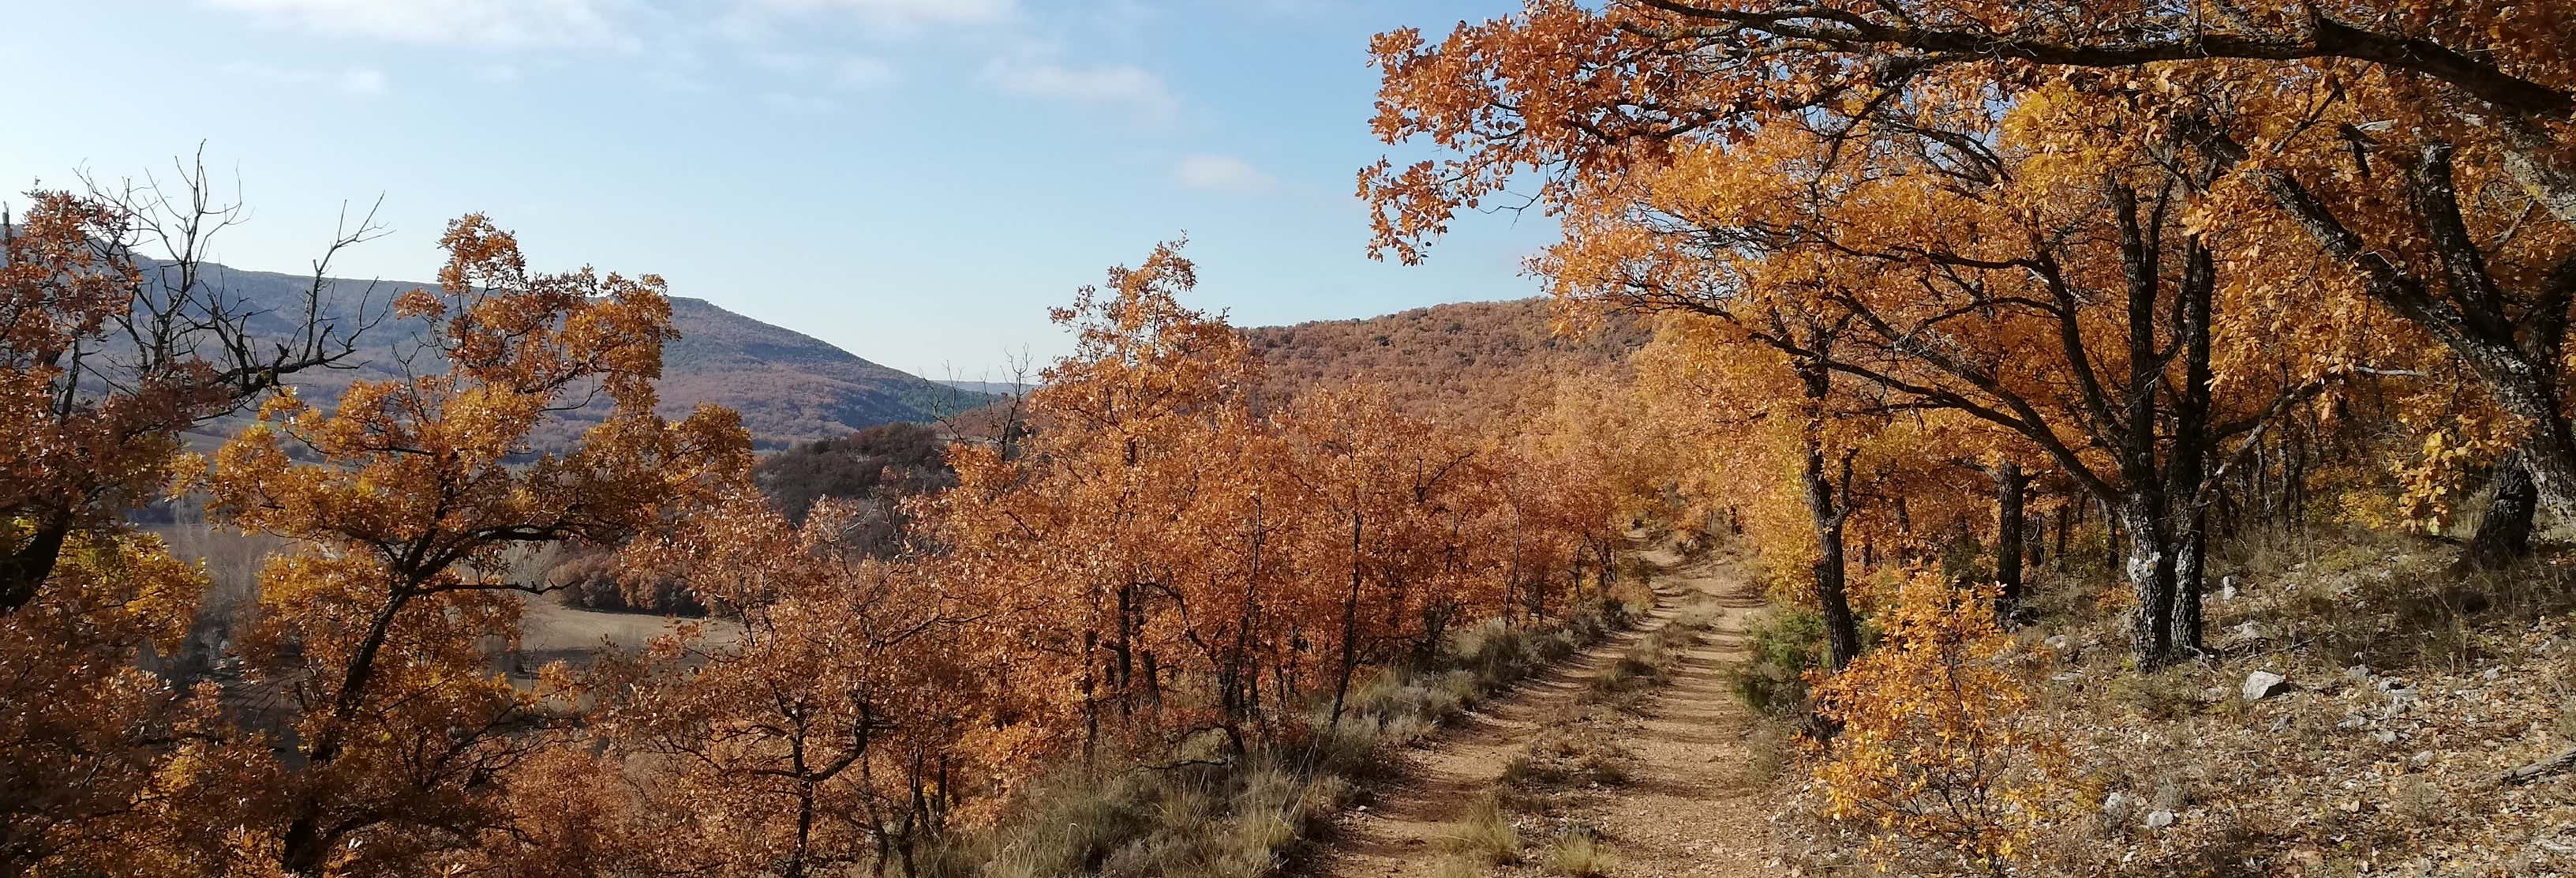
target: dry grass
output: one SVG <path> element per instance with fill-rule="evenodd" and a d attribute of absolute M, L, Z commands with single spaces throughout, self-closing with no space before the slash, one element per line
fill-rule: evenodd
<path fill-rule="evenodd" d="M 1303 844 L 1324 830 L 1330 816 L 1352 803 L 1361 785 L 1384 775 L 1394 763 L 1389 754 L 1418 742 L 1481 701 L 1629 624 L 1627 608 L 1615 604 L 1548 630 L 1489 624 L 1464 632 L 1441 661 L 1431 668 L 1383 673 L 1356 685 L 1339 725 L 1318 708 L 1241 760 L 1220 760 L 1211 735 L 1167 757 L 1192 763 L 1162 770 L 1072 771 L 1026 794 L 996 827 L 950 841 L 925 872 L 945 876 L 983 875 L 1010 878 L 1080 875 L 1191 878 L 1246 878 L 1277 874 Z M 1517 835 L 1500 805 L 1488 801 L 1492 818 L 1460 829 L 1466 846 L 1485 862 L 1517 862 L 1522 855 Z"/>
<path fill-rule="evenodd" d="M 1615 871 L 1619 859 L 1611 847 L 1600 841 L 1591 832 L 1576 831 L 1563 834 L 1538 858 L 1548 874 L 1573 878 L 1599 878 Z"/>
<path fill-rule="evenodd" d="M 1479 798 L 1469 806 L 1460 819 L 1447 828 L 1441 839 L 1443 849 L 1454 856 L 1471 861 L 1494 865 L 1509 865 L 1521 862 L 1526 854 L 1520 834 L 1510 815 L 1494 795 L 1488 794 Z"/>
<path fill-rule="evenodd" d="M 2049 667 L 2032 684 L 2047 727 L 2065 743 L 2082 799 L 2074 813 L 2054 816 L 2016 869 L 2033 874 L 2576 874 L 2576 777 L 2564 776 L 2522 786 L 2498 786 L 2500 772 L 2564 746 L 2576 728 L 2576 617 L 2576 564 L 2551 558 L 2499 575 L 2460 577 L 2447 572 L 2454 548 L 2401 535 L 2324 531 L 2315 539 L 2233 549 L 2216 572 L 2234 578 L 2239 596 L 2222 601 L 2216 575 L 2207 607 L 2210 657 L 2150 674 L 2129 669 L 2124 618 L 2097 600 L 2117 589 L 2097 574 L 2063 577 L 2042 591 L 2051 619 L 2022 635 L 2031 646 L 2050 641 Z M 1800 797 L 1793 833 L 1806 841 L 1793 861 L 1812 872 L 1855 867 L 1858 833 L 1816 818 L 1818 801 Z M 2286 676 L 2288 689 L 2248 704 L 2239 693 L 2243 679 L 2257 669 Z M 1898 872 L 1940 873 L 1956 866 L 1929 848 L 1899 852 Z"/>

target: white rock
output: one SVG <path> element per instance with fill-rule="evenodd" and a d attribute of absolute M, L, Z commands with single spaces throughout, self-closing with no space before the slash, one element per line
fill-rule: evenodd
<path fill-rule="evenodd" d="M 2114 791 L 2105 796 L 2101 808 L 2105 821 L 2115 825 L 2127 822 L 2138 804 L 2138 800 L 2122 792 Z"/>
<path fill-rule="evenodd" d="M 2231 575 L 2222 577 L 2222 587 L 2220 591 L 2220 600 L 2234 600 L 2238 594 L 2235 577 Z"/>
<path fill-rule="evenodd" d="M 2286 678 L 2273 672 L 2257 670 L 2249 673 L 2242 684 L 2240 693 L 2244 701 L 2251 702 L 2260 700 L 2281 690 L 2286 685 Z"/>
<path fill-rule="evenodd" d="M 2431 764 L 2435 758 L 2434 752 L 2429 750 L 2415 752 L 2410 759 L 2411 764 L 2417 767 L 2423 767 Z"/>
<path fill-rule="evenodd" d="M 2249 641 L 2263 639 L 2264 631 L 2258 623 L 2249 620 L 2236 627 L 2233 631 L 2238 638 Z"/>
<path fill-rule="evenodd" d="M 2372 734 L 2372 738 L 2382 744 L 2388 744 L 2396 742 L 2399 736 L 2394 730 L 2382 729 Z"/>
<path fill-rule="evenodd" d="M 2152 830 L 2161 829 L 2172 826 L 2176 819 L 2174 812 L 2165 810 L 2157 810 L 2149 813 L 2146 817 L 2145 822 L 2147 827 Z"/>

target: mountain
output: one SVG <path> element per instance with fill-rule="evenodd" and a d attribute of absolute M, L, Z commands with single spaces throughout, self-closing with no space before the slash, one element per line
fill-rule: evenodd
<path fill-rule="evenodd" d="M 1266 404 L 1287 399 L 1308 388 L 1370 381 L 1387 388 L 1399 408 L 1415 416 L 1474 420 L 1511 414 L 1529 397 L 1546 391 L 1552 376 L 1620 366 L 1651 337 L 1647 328 L 1633 318 L 1615 314 L 1597 327 L 1561 337 L 1552 331 L 1551 302 L 1541 297 L 1521 300 L 1443 304 L 1364 319 L 1320 321 L 1285 326 L 1248 328 L 1243 331 L 1266 368 L 1261 394 Z"/>
<path fill-rule="evenodd" d="M 681 337 L 665 347 L 660 412 L 678 417 L 705 402 L 740 411 L 759 448 L 782 448 L 801 441 L 841 436 L 880 423 L 933 420 L 985 404 L 992 397 L 976 390 L 950 387 L 866 360 L 813 337 L 737 314 L 698 298 L 672 297 L 673 321 Z M 362 334 L 354 368 L 301 373 L 290 381 L 306 399 L 333 400 L 354 380 L 379 380 L 400 377 L 402 356 L 428 328 L 425 322 L 387 320 Z M 293 329 L 287 315 L 300 315 L 311 277 L 232 269 L 210 263 L 203 268 L 225 297 L 266 313 L 252 323 L 255 332 L 278 334 Z M 373 316 L 393 294 L 427 284 L 330 279 L 325 285 L 323 314 L 345 326 L 361 322 L 361 310 Z M 604 407 L 572 412 L 533 437 L 540 449 L 566 447 L 603 414 Z M 247 421 L 244 415 L 201 427 L 202 438 L 229 435 Z"/>
<path fill-rule="evenodd" d="M 1036 387 L 1036 383 L 1022 383 L 974 380 L 934 379 L 938 383 L 949 387 L 996 396 L 1006 396 L 1027 391 Z"/>

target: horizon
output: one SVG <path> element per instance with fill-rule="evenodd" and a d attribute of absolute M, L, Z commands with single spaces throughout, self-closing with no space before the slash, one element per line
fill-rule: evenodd
<path fill-rule="evenodd" d="M 479 2 L 431 16 L 400 0 L 170 0 L 133 11 L 43 6 L 0 40 L 0 52 L 24 69 L 95 68 L 93 89 L 20 92 L 32 116 L 59 121 L 0 146 L 6 202 L 34 187 L 160 175 L 201 148 L 211 174 L 249 208 L 251 221 L 218 237 L 209 259 L 242 270 L 302 273 L 346 206 L 354 214 L 381 196 L 388 236 L 341 254 L 333 275 L 398 281 L 435 276 L 437 234 L 453 217 L 478 210 L 519 235 L 537 270 L 597 269 L 666 277 L 671 292 L 815 337 L 869 361 L 927 377 L 1001 375 L 1023 349 L 1041 365 L 1071 348 L 1045 311 L 1161 242 L 1186 235 L 1203 280 L 1194 304 L 1248 327 L 1370 317 L 1446 302 L 1519 300 L 1543 293 L 1521 263 L 1556 233 L 1551 217 L 1473 216 L 1421 267 L 1367 259 L 1367 211 L 1351 187 L 1359 168 L 1389 152 L 1366 129 L 1378 73 L 1364 62 L 1368 36 L 1402 26 L 1435 27 L 1514 11 L 1509 3 L 1248 0 L 1242 2 L 813 0 Z M 159 137 L 130 135 L 135 101 L 102 102 L 92 94 L 166 95 L 174 69 L 193 74 L 183 97 L 195 109 Z M 97 45 L 150 46 L 148 62 L 99 66 L 84 60 Z M 1005 113 L 1022 129 L 990 134 Z"/>

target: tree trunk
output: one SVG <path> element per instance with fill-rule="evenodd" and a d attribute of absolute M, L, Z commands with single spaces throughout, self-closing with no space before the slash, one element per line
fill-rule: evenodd
<path fill-rule="evenodd" d="M 2207 538 L 2206 516 L 2198 511 L 2188 513 L 2180 531 L 2173 539 L 2176 559 L 2173 583 L 2174 607 L 2171 618 L 2170 648 L 2176 657 L 2194 656 L 2202 652 L 2204 639 L 2203 622 L 2203 585 L 2205 581 Z"/>
<path fill-rule="evenodd" d="M 1134 705 L 1132 682 L 1135 636 L 1139 627 L 1136 622 L 1139 609 L 1137 605 L 1138 587 L 1131 582 L 1122 584 L 1117 591 L 1118 611 L 1117 634 L 1109 646 L 1114 662 L 1109 674 L 1109 685 L 1118 706 L 1119 714 L 1122 720 L 1132 716 Z"/>
<path fill-rule="evenodd" d="M 2120 518 L 2108 503 L 2103 503 L 2100 512 L 2106 539 L 2104 548 L 2103 563 L 2105 570 L 2117 573 L 2123 569 L 2122 562 L 2124 556 L 2123 543 L 2125 535 Z"/>
<path fill-rule="evenodd" d="M 2482 515 L 2478 526 L 2456 566 L 2464 570 L 2496 570 L 2528 556 L 2537 505 L 2537 489 L 2519 453 L 2508 455 L 2496 464 L 2492 477 L 2493 497 Z"/>
<path fill-rule="evenodd" d="M 2062 505 L 2056 512 L 2054 517 L 2056 530 L 2054 552 L 2055 561 L 2060 568 L 2064 567 L 2071 527 L 2073 520 L 2081 511 L 2082 507 L 2080 503 L 2071 500 Z"/>
<path fill-rule="evenodd" d="M 1824 402 L 1831 392 L 1831 374 L 1821 362 L 1800 362 L 1796 368 L 1806 398 L 1806 422 L 1802 437 L 1804 460 L 1800 479 L 1816 537 L 1816 555 L 1811 568 L 1814 592 L 1827 631 L 1830 667 L 1838 672 L 1857 656 L 1860 648 L 1856 619 L 1847 598 L 1844 528 L 1851 511 L 1848 491 L 1851 475 L 1850 457 L 1846 455 L 1841 464 L 1841 492 L 1827 469 L 1823 444 Z M 1900 495 L 1897 510 L 1901 521 L 1905 514 Z"/>
<path fill-rule="evenodd" d="M 1998 464 L 1990 471 L 1995 483 L 1997 510 L 1997 541 L 1995 550 L 1996 578 L 1999 588 L 1995 611 L 1998 624 L 2010 626 L 2021 616 L 2024 588 L 2023 575 L 2026 529 L 2024 510 L 2024 495 L 2027 479 L 2019 463 L 2007 461 Z"/>
<path fill-rule="evenodd" d="M 2127 538 L 2127 552 L 2121 567 L 2124 579 L 2130 584 L 2137 604 L 2132 619 L 2133 651 L 2140 669 L 2154 669 L 2170 662 L 2173 653 L 2172 622 L 2176 604 L 2175 583 L 2176 559 L 2163 537 L 2166 525 L 2160 500 L 2149 490 L 2132 491 L 2123 501 L 2121 518 Z"/>
<path fill-rule="evenodd" d="M 0 613 L 11 613 L 31 602 L 56 565 L 71 528 L 71 517 L 66 514 L 57 514 L 27 538 L 25 544 L 0 556 Z"/>
<path fill-rule="evenodd" d="M 1816 536 L 1816 555 L 1811 569 L 1815 596 L 1828 633 L 1829 656 L 1832 669 L 1838 671 L 1856 657 L 1859 647 L 1856 620 L 1846 595 L 1844 531 L 1845 511 L 1837 501 L 1833 485 L 1826 475 L 1823 450 L 1810 441 L 1802 481 Z"/>
<path fill-rule="evenodd" d="M 1363 579 L 1360 564 L 1360 552 L 1362 548 L 1363 519 L 1357 513 L 1351 516 L 1351 565 L 1342 618 L 1342 647 L 1335 691 L 1328 724 L 1336 729 L 1345 709 L 1347 693 L 1359 660 L 1357 617 Z"/>
<path fill-rule="evenodd" d="M 2026 514 L 2024 533 L 2024 571 L 2041 569 L 2045 564 L 2047 556 L 2047 517 L 2045 512 L 2034 514 Z"/>

